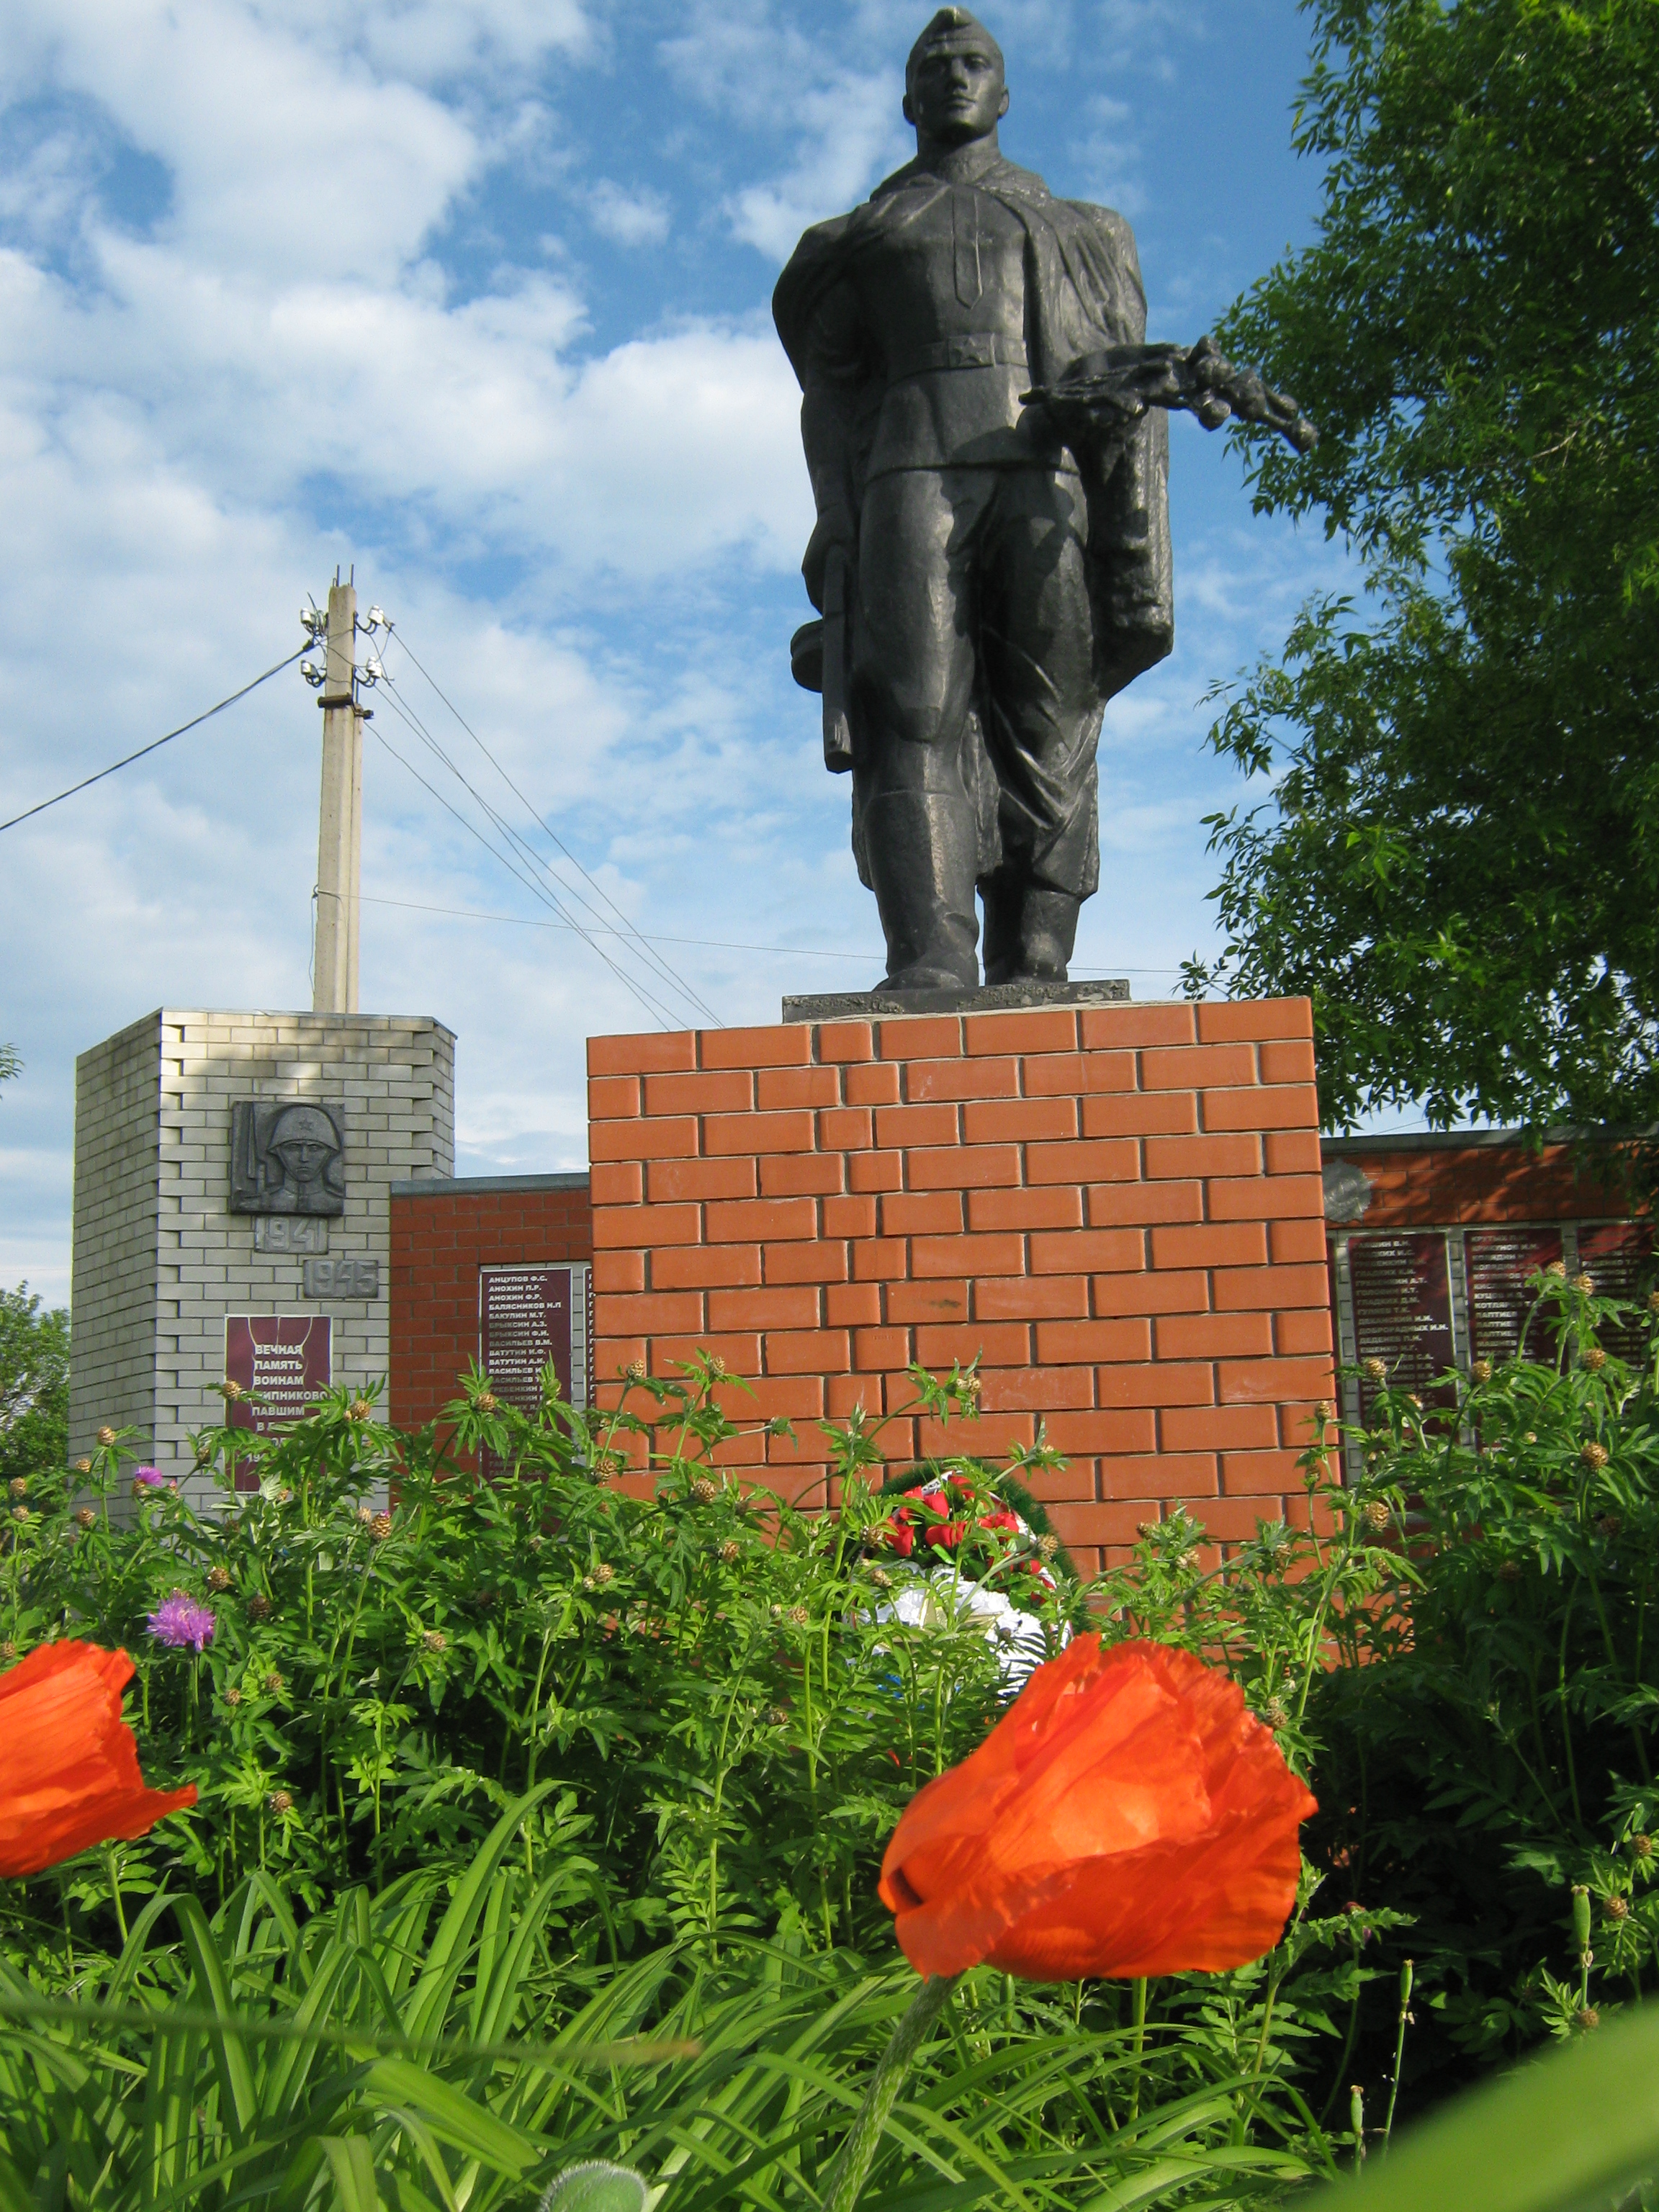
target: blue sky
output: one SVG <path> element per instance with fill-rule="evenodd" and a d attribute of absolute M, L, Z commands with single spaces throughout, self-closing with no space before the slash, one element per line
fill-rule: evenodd
<path fill-rule="evenodd" d="M 797 568 L 811 518 L 792 378 L 770 330 L 769 290 L 801 228 L 860 198 L 911 147 L 899 112 L 903 56 L 929 9 L 884 0 L 660 5 L 640 0 L 10 0 L 0 69 L 0 818 L 194 714 L 301 642 L 295 609 L 344 562 L 397 623 L 366 757 L 362 1001 L 368 1011 L 435 1014 L 456 1030 L 461 1171 L 545 1170 L 585 1164 L 584 1037 L 657 1023 L 623 975 L 685 1025 L 700 1000 L 726 1022 L 775 1020 L 784 990 L 865 988 L 882 972 L 879 928 L 847 850 L 848 785 L 821 770 L 816 703 L 788 680 L 787 639 L 807 612 Z M 0 1097 L 0 1279 L 67 1296 L 75 1054 L 155 1006 L 307 1006 L 320 717 L 295 671 L 208 726 L 3 839 L 1 1031 L 27 1063 Z M 1319 177 L 1288 145 L 1309 22 L 1285 0 L 1014 0 L 987 12 L 1009 61 L 1005 149 L 1066 195 L 1115 204 L 1137 228 L 1155 337 L 1190 340 L 1314 222 Z M 1206 690 L 1277 645 L 1298 601 L 1344 575 L 1340 550 L 1249 511 L 1238 459 L 1188 417 L 1172 430 L 1177 651 L 1110 708 L 1102 745 L 1103 883 L 1080 930 L 1076 972 L 1129 975 L 1136 997 L 1171 996 L 1182 958 L 1213 943 L 1202 817 L 1243 790 L 1203 750 Z M 441 754 L 601 914 L 607 964 L 415 780 L 411 766 L 499 843 Z M 525 797 L 515 797 L 407 657 L 412 651 Z M 648 976 L 629 929 L 647 934 L 674 981 Z M 591 885 L 532 821 L 525 800 L 554 829 Z"/>

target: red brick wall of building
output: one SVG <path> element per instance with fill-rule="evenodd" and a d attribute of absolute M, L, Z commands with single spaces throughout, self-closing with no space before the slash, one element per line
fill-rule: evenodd
<path fill-rule="evenodd" d="M 1571 1143 L 1547 1144 L 1535 1152 L 1510 1132 L 1456 1132 L 1405 1141 L 1383 1137 L 1325 1139 L 1325 1161 L 1348 1160 L 1363 1171 L 1372 1189 L 1358 1224 L 1368 1230 L 1425 1225 L 1465 1225 L 1627 1217 L 1633 1210 L 1616 1173 L 1597 1173 L 1595 1161 Z"/>
<path fill-rule="evenodd" d="M 479 1348 L 479 1273 L 485 1266 L 586 1261 L 592 1253 L 592 1212 L 586 1175 L 394 1184 L 392 1190 L 390 1270 L 390 1418 L 400 1427 L 417 1427 L 439 1416 Z"/>
<path fill-rule="evenodd" d="M 789 1416 L 800 1441 L 750 1436 L 734 1454 L 808 1503 L 823 1500 L 827 1471 L 817 1419 L 891 1410 L 910 1395 L 905 1365 L 981 1358 L 983 1418 L 949 1444 L 996 1452 L 1034 1440 L 1039 1420 L 1071 1462 L 1063 1475 L 1037 1479 L 1060 1534 L 1085 1565 L 1133 1543 L 1139 1524 L 1184 1504 L 1223 1541 L 1252 1534 L 1258 1519 L 1306 1512 L 1297 1461 L 1314 1401 L 1332 1393 L 1331 1342 L 1310 1009 L 1305 1001 L 1057 1009 L 590 1039 L 590 1144 L 594 1210 L 595 1373 L 600 1405 L 616 1402 L 618 1370 L 636 1359 L 659 1374 L 700 1346 L 755 1383 L 755 1397 L 732 1394 L 734 1418 Z M 905 1419 L 884 1432 L 882 1450 L 899 1464 L 949 1447 L 932 1421 Z"/>

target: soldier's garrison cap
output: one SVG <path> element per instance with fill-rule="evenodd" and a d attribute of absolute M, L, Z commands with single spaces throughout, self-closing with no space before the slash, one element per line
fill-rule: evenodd
<path fill-rule="evenodd" d="M 941 8 L 921 31 L 907 59 L 906 79 L 908 85 L 924 55 L 937 47 L 956 46 L 969 33 L 981 40 L 1000 64 L 1004 58 L 999 44 L 981 22 L 967 9 L 957 5 Z"/>

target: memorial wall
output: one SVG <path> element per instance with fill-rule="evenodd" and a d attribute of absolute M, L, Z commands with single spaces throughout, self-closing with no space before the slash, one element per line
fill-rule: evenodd
<path fill-rule="evenodd" d="M 228 1379 L 267 1402 L 233 1406 L 232 1422 L 257 1431 L 303 1409 L 330 1385 L 368 1386 L 387 1374 L 391 1191 L 393 1181 L 448 1174 L 453 1164 L 453 1035 L 430 1018 L 158 1009 L 77 1060 L 70 1453 L 84 1456 L 101 1425 L 136 1428 L 144 1455 L 205 1501 L 213 1492 L 194 1473 L 191 1433 L 223 1415 L 219 1385 Z"/>

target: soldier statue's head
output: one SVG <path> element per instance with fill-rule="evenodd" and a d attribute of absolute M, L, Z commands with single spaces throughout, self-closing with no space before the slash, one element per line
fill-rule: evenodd
<path fill-rule="evenodd" d="M 903 115 L 917 130 L 919 142 L 945 149 L 991 137 L 1009 106 L 1001 49 L 985 27 L 964 7 L 945 7 L 933 16 L 914 45 L 907 62 Z"/>
<path fill-rule="evenodd" d="M 331 1118 L 314 1108 L 297 1104 L 285 1109 L 277 1117 L 271 1131 L 268 1149 L 280 1162 L 287 1187 L 295 1195 L 299 1211 L 322 1210 L 319 1202 L 325 1196 L 327 1170 L 341 1150 Z"/>

